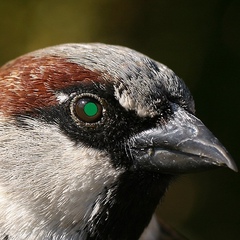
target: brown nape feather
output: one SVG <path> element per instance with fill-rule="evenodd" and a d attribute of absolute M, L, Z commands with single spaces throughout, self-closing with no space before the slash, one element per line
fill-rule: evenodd
<path fill-rule="evenodd" d="M 6 64 L 0 68 L 0 96 L 1 100 L 0 105 L 1 112 L 7 115 L 14 115 L 32 111 L 34 109 L 44 108 L 54 106 L 58 103 L 56 96 L 56 92 L 69 87 L 77 85 L 84 82 L 87 83 L 92 81 L 97 82 L 101 81 L 101 73 L 96 71 L 94 72 L 83 67 L 75 63 L 71 63 L 65 59 L 58 56 L 50 56 L 36 57 L 25 55 L 14 60 Z"/>

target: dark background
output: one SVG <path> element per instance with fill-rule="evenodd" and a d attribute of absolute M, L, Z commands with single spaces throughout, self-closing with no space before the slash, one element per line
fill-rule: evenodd
<path fill-rule="evenodd" d="M 240 129 L 240 103 L 239 98 L 240 88 L 240 1 L 222 0 L 148 0 L 85 0 L 81 1 L 73 0 L 44 0 L 40 1 L 28 0 L 0 0 L 0 65 L 11 59 L 30 51 L 52 45 L 69 42 L 101 42 L 129 46 L 165 64 L 174 70 L 186 82 L 195 98 L 197 115 L 220 140 L 224 144 L 240 167 L 239 141 Z M 240 217 L 240 191 L 239 186 L 240 180 L 239 173 L 235 173 L 227 169 L 222 169 L 203 173 L 185 175 L 173 184 L 158 211 L 162 218 L 192 240 L 212 240 L 239 239 Z"/>

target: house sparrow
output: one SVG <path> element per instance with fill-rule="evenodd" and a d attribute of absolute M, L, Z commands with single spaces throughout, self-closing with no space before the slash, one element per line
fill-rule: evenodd
<path fill-rule="evenodd" d="M 40 240 L 112 239 L 116 240 L 139 239 L 152 218 L 150 226 L 154 226 L 154 210 L 171 182 L 180 174 L 224 166 L 237 171 L 236 165 L 222 145 L 195 115 L 195 111 L 193 97 L 184 83 L 172 70 L 140 53 L 124 47 L 101 44 L 64 44 L 43 49 L 22 56 L 0 67 L 0 232 L 0 239 L 19 240 Z M 156 234 L 152 239 L 161 239 L 161 229 L 157 229 Z M 151 239 L 142 235 L 141 239 Z"/>

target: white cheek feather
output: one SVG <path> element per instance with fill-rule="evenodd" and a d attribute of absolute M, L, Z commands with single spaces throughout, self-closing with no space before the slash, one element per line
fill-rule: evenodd
<path fill-rule="evenodd" d="M 74 145 L 66 136 L 61 133 L 57 126 L 49 125 L 41 123 L 35 120 L 27 120 L 30 125 L 30 129 L 17 128 L 16 126 L 0 121 L 0 221 L 0 240 L 8 233 L 11 240 L 31 239 L 71 239 L 78 239 L 74 235 L 83 221 L 84 216 L 97 198 L 98 194 L 102 191 L 104 187 L 114 182 L 121 172 L 113 168 L 110 162 L 109 156 L 105 152 L 81 146 Z M 96 203 L 92 213 L 92 218 L 97 212 L 99 207 Z M 52 236 L 48 238 L 46 236 Z"/>

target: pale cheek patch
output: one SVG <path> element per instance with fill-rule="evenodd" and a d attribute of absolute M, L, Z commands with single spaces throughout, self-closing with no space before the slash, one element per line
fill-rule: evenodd
<path fill-rule="evenodd" d="M 13 124 L 5 124 L 0 121 L 0 132 L 5 133 L 0 135 L 1 162 L 0 177 L 0 239 L 2 239 L 1 233 L 6 232 L 14 239 L 19 239 L 19 236 L 29 236 L 29 239 L 45 239 L 50 232 L 55 240 L 59 238 L 68 232 L 65 239 L 79 239 L 79 236 L 73 237 L 83 224 L 87 214 L 91 213 L 92 207 L 101 191 L 114 183 L 122 172 L 114 168 L 111 164 L 110 157 L 107 152 L 85 147 L 80 144 L 77 146 L 72 142 L 59 130 L 58 126 L 50 125 L 43 123 L 33 119 L 26 119 L 29 129 L 18 128 Z M 90 217 L 94 217 L 100 209 L 96 206 Z M 64 95 L 60 99 L 65 100 Z"/>

